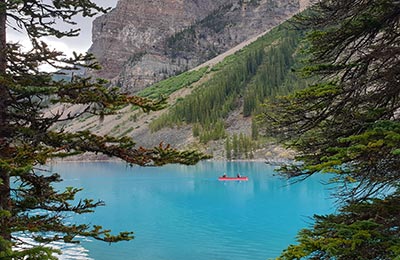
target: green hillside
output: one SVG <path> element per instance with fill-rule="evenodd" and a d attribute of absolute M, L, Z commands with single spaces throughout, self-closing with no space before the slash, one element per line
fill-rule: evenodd
<path fill-rule="evenodd" d="M 153 98 L 168 97 L 168 103 L 163 110 L 152 113 L 147 113 L 137 109 L 124 108 L 119 114 L 107 117 L 107 123 L 101 123 L 94 117 L 88 117 L 83 120 L 69 124 L 69 131 L 84 129 L 98 133 L 106 133 L 117 136 L 138 136 L 139 145 L 152 146 L 164 141 L 173 145 L 200 149 L 215 155 L 219 158 L 236 159 L 243 159 L 264 156 L 253 152 L 264 152 L 258 148 L 272 147 L 266 144 L 267 140 L 260 138 L 255 118 L 257 114 L 262 113 L 264 100 L 279 95 L 287 94 L 296 89 L 303 88 L 307 83 L 306 79 L 298 78 L 295 71 L 301 66 L 300 61 L 304 58 L 304 54 L 300 51 L 304 32 L 292 29 L 290 23 L 286 22 L 241 50 L 227 57 L 221 62 L 215 65 L 205 66 L 197 70 L 188 71 L 176 76 L 161 81 L 141 91 L 138 95 L 144 97 Z M 177 131 L 171 131 L 170 126 Z"/>
<path fill-rule="evenodd" d="M 200 136 L 206 132 L 210 135 L 207 139 L 218 139 L 226 136 L 224 129 L 224 121 L 231 112 L 239 107 L 244 117 L 248 117 L 260 111 L 260 106 L 265 98 L 286 94 L 305 85 L 305 80 L 297 77 L 293 71 L 299 66 L 300 54 L 299 49 L 303 33 L 290 27 L 290 23 L 284 23 L 242 50 L 228 57 L 224 61 L 213 67 L 207 80 L 203 81 L 191 94 L 181 99 L 168 110 L 170 111 L 152 122 L 151 127 L 153 132 L 165 127 L 183 124 L 194 124 L 194 135 Z M 202 70 L 198 72 L 189 72 L 200 76 L 206 73 Z M 158 93 L 163 91 L 159 88 Z"/>

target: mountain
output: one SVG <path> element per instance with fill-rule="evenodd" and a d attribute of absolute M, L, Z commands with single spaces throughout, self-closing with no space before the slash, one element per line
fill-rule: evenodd
<path fill-rule="evenodd" d="M 218 158 L 248 159 L 253 158 L 269 158 L 273 160 L 289 157 L 288 152 L 276 146 L 272 146 L 260 136 L 254 119 L 255 115 L 262 113 L 262 104 L 265 98 L 289 93 L 296 89 L 304 87 L 308 82 L 296 77 L 295 71 L 303 54 L 299 50 L 303 35 L 301 31 L 291 29 L 289 23 L 284 22 L 242 49 L 234 49 L 231 55 L 221 55 L 219 61 L 215 61 L 161 81 L 138 92 L 141 97 L 157 98 L 161 95 L 168 96 L 168 105 L 164 110 L 148 113 L 129 107 L 124 107 L 118 114 L 106 117 L 100 122 L 98 117 L 92 116 L 68 124 L 64 126 L 65 131 L 89 130 L 97 134 L 107 134 L 117 136 L 132 136 L 139 146 L 157 146 L 161 141 L 179 148 L 194 148 L 206 151 Z"/>
<path fill-rule="evenodd" d="M 152 0 L 148 1 L 136 0 L 120 0 L 114 10 L 94 20 L 92 34 L 93 44 L 89 50 L 96 56 L 103 68 L 100 72 L 88 72 L 91 76 L 106 78 L 126 92 L 135 93 L 156 82 L 192 68 L 275 26 L 295 14 L 310 2 L 306 0 L 163 0 Z"/>

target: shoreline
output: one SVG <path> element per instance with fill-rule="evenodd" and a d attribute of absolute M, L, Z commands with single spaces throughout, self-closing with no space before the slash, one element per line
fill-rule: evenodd
<path fill-rule="evenodd" d="M 279 166 L 285 164 L 289 164 L 293 162 L 293 160 L 270 160 L 266 158 L 248 159 L 234 159 L 230 160 L 218 158 L 219 159 L 208 159 L 199 161 L 199 162 L 203 161 L 222 162 L 260 162 L 273 166 Z M 129 164 L 129 163 L 121 159 L 117 158 L 110 158 L 108 159 L 53 159 L 49 160 L 50 165 L 51 164 L 56 163 L 90 163 L 105 162 L 112 163 L 110 162 L 117 163 L 124 163 Z M 153 166 L 149 166 L 147 167 L 151 167 Z"/>
<path fill-rule="evenodd" d="M 272 146 L 268 149 L 264 148 L 257 150 L 254 154 L 254 158 L 250 158 L 230 159 L 225 158 L 219 154 L 209 159 L 204 160 L 206 161 L 225 162 L 262 162 L 272 166 L 280 166 L 294 163 L 295 154 L 291 151 L 283 148 L 279 146 Z M 130 164 L 119 158 L 115 157 L 111 157 L 107 155 L 101 154 L 97 154 L 89 152 L 85 153 L 62 158 L 53 158 L 48 161 L 52 163 L 69 162 L 80 163 L 105 162 L 122 162 Z"/>

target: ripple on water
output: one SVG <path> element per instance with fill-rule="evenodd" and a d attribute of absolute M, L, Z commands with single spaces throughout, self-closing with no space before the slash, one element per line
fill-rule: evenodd
<path fill-rule="evenodd" d="M 66 181 L 64 185 L 76 185 L 75 179 L 79 178 L 79 185 L 84 188 L 82 197 L 99 198 L 106 202 L 106 207 L 99 208 L 96 212 L 81 221 L 99 224 L 116 231 L 134 230 L 136 238 L 131 242 L 118 243 L 108 246 L 98 241 L 86 242 L 82 244 L 90 252 L 70 249 L 77 254 L 63 250 L 70 255 L 62 259 L 90 259 L 82 257 L 91 257 L 97 260 L 207 260 L 244 260 L 248 259 L 263 260 L 278 256 L 283 248 L 293 242 L 298 230 L 308 225 L 307 216 L 326 213 L 332 211 L 332 203 L 324 200 L 327 196 L 323 186 L 319 184 L 320 179 L 311 178 L 299 185 L 287 186 L 285 180 L 274 176 L 270 168 L 261 163 L 229 163 L 205 162 L 193 167 L 170 166 L 159 168 L 125 168 L 123 164 L 93 164 L 93 170 L 87 164 L 84 169 L 67 167 L 56 170 L 63 176 L 69 177 L 70 182 Z M 221 183 L 216 178 L 224 172 L 231 176 L 239 172 L 244 173 L 251 178 L 248 182 Z"/>

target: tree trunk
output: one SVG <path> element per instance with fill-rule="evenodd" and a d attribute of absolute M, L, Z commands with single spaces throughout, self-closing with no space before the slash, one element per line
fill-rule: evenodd
<path fill-rule="evenodd" d="M 1 74 L 5 73 L 7 67 L 6 58 L 6 52 L 5 54 L 6 48 L 6 1 L 4 0 L 0 0 L 0 74 Z"/>
<path fill-rule="evenodd" d="M 7 133 L 6 129 L 7 123 L 7 113 L 6 115 L 8 101 L 7 100 L 8 92 L 6 86 L 0 83 L 0 159 L 3 159 L 7 156 L 6 152 L 9 145 L 7 139 Z M 0 0 L 0 77 L 5 75 L 7 66 L 6 53 L 6 0 Z M 9 173 L 7 170 L 0 168 L 0 211 L 11 211 L 10 186 L 10 178 Z M 9 217 L 4 216 L 0 218 L 0 236 L 4 239 L 10 241 L 11 237 L 9 223 Z M 8 248 L 4 245 L 0 244 L 0 252 Z"/>

